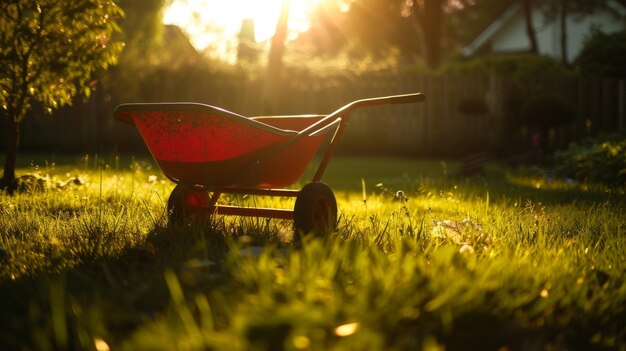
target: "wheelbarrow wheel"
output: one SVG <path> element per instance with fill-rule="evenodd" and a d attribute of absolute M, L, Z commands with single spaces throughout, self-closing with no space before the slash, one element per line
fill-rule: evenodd
<path fill-rule="evenodd" d="M 337 205 L 335 197 L 332 191 L 326 184 L 319 182 L 313 182 L 304 186 L 297 196 L 294 209 L 294 224 L 296 239 L 300 234 L 314 233 L 317 235 L 323 235 L 328 234 L 336 230 L 337 220 Z"/>
<path fill-rule="evenodd" d="M 209 197 L 208 192 L 200 191 L 189 186 L 178 184 L 172 191 L 167 203 L 169 225 L 182 226 L 189 223 L 203 219 L 209 216 L 211 212 L 209 209 Z"/>

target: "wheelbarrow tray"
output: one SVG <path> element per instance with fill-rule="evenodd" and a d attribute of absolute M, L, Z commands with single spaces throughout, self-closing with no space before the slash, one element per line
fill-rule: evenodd
<path fill-rule="evenodd" d="M 115 117 L 125 122 L 135 125 L 149 150 L 164 174 L 175 183 L 193 184 L 209 189 L 229 187 L 246 188 L 277 188 L 289 186 L 299 179 L 320 146 L 332 124 L 294 142 L 290 142 L 299 132 L 322 119 L 324 115 L 308 115 L 247 118 L 238 114 L 213 106 L 197 103 L 134 103 L 119 105 L 115 112 Z M 290 143 L 288 147 L 280 147 L 286 143 Z"/>

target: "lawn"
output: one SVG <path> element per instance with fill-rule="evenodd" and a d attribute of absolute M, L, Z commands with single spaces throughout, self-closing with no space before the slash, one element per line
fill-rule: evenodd
<path fill-rule="evenodd" d="M 538 173 L 489 166 L 485 176 L 457 177 L 458 164 L 451 162 L 390 158 L 334 157 L 324 177 L 334 191 L 339 205 L 338 232 L 328 238 L 305 236 L 301 246 L 292 245 L 293 230 L 289 221 L 228 217 L 212 218 L 209 222 L 185 227 L 168 227 L 165 204 L 173 186 L 148 159 L 82 157 L 34 159 L 24 163 L 18 173 L 41 173 L 46 190 L 0 197 L 0 350 L 206 350 L 500 350 L 626 350 L 626 198 L 623 192 L 586 184 L 552 180 Z M 236 196 L 226 199 L 234 203 L 291 207 L 294 201 Z"/>

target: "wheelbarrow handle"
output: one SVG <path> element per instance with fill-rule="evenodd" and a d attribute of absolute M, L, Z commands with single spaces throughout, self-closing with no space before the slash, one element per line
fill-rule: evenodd
<path fill-rule="evenodd" d="M 362 107 L 366 107 L 379 105 L 396 104 L 412 103 L 421 102 L 425 101 L 425 97 L 423 93 L 412 93 L 410 94 L 396 95 L 381 97 L 368 98 L 354 101 L 347 104 L 336 110 L 327 116 L 333 116 L 340 115 L 347 119 L 347 117 L 351 111 Z"/>
<path fill-rule="evenodd" d="M 382 97 L 378 97 L 359 100 L 353 102 L 349 105 L 351 109 L 368 106 L 382 105 L 391 104 L 397 104 L 414 103 L 421 102 L 425 101 L 425 97 L 423 93 L 413 93 L 411 94 L 395 95 Z"/>
<path fill-rule="evenodd" d="M 305 136 L 307 136 L 321 128 L 323 128 L 329 124 L 334 122 L 337 117 L 342 117 L 342 125 L 346 123 L 352 110 L 369 106 L 393 104 L 399 104 L 421 102 L 425 101 L 425 97 L 423 93 L 410 93 L 412 94 L 397 95 L 369 98 L 354 101 L 345 105 L 331 113 L 319 121 L 299 132 L 298 138 Z"/>
<path fill-rule="evenodd" d="M 421 93 L 413 93 L 409 94 L 370 98 L 353 101 L 329 114 L 320 120 L 307 127 L 299 132 L 291 138 L 280 143 L 270 146 L 258 160 L 255 164 L 262 162 L 293 144 L 304 137 L 315 135 L 337 124 L 337 128 L 330 142 L 330 144 L 319 166 L 313 179 L 315 181 L 320 181 L 322 175 L 333 153 L 338 140 L 340 138 L 352 110 L 362 107 L 379 105 L 413 103 L 425 101 L 425 96 Z"/>

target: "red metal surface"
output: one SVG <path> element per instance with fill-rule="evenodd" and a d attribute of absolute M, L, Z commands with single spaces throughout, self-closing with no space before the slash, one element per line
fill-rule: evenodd
<path fill-rule="evenodd" d="M 324 139 L 324 135 L 308 136 L 268 157 L 263 157 L 266 150 L 290 139 L 299 131 L 320 120 L 323 116 L 260 117 L 253 119 L 267 126 L 274 125 L 276 130 L 261 127 L 242 117 L 225 116 L 221 110 L 216 113 L 197 111 L 158 110 L 156 105 L 154 109 L 142 109 L 124 112 L 136 126 L 150 151 L 165 175 L 179 183 L 198 184 L 214 189 L 224 187 L 275 188 L 289 186 L 299 179 Z"/>
<path fill-rule="evenodd" d="M 246 188 L 226 188 L 224 189 L 220 189 L 219 192 L 221 194 L 238 194 L 245 195 L 268 196 L 291 197 L 297 197 L 300 191 L 291 189 L 268 189 Z"/>
<path fill-rule="evenodd" d="M 244 189 L 235 188 L 231 189 L 225 189 L 213 192 L 210 196 L 206 191 L 190 191 L 185 196 L 185 206 L 190 209 L 194 209 L 190 212 L 226 215 L 247 216 L 256 217 L 271 218 L 292 220 L 294 217 L 294 211 L 290 209 L 259 208 L 216 204 L 219 198 L 223 193 L 232 194 L 244 194 L 264 196 L 273 196 L 294 197 L 298 196 L 299 190 L 281 189 Z"/>
<path fill-rule="evenodd" d="M 133 116 L 134 122 L 155 158 L 166 161 L 191 162 L 210 162 L 231 159 L 286 139 L 289 135 L 280 135 L 229 119 L 217 115 L 199 112 L 187 111 L 183 112 L 173 111 L 137 111 Z"/>
<path fill-rule="evenodd" d="M 273 218 L 280 219 L 293 220 L 294 216 L 294 211 L 289 209 L 260 208 L 252 208 L 232 206 L 220 205 L 215 206 L 215 213 L 222 215 L 226 215 L 247 216 L 254 217 Z"/>
<path fill-rule="evenodd" d="M 312 124 L 322 119 L 325 115 L 297 115 L 295 116 L 268 116 L 252 117 L 251 119 L 280 129 L 287 130 L 300 131 L 308 127 Z"/>

